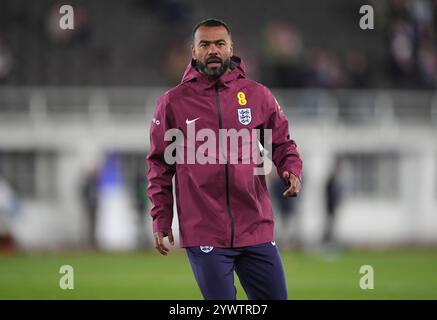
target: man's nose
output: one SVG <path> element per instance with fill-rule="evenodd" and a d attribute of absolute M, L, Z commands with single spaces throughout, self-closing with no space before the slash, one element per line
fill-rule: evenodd
<path fill-rule="evenodd" d="M 214 55 L 218 55 L 219 49 L 218 51 L 218 47 L 214 44 L 211 44 L 208 49 L 209 49 L 208 51 L 208 55 L 210 56 Z"/>

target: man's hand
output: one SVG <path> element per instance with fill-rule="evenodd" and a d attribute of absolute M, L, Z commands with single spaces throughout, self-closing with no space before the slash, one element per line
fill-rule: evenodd
<path fill-rule="evenodd" d="M 167 255 L 170 250 L 164 245 L 164 236 L 163 232 L 156 232 L 154 233 L 155 243 L 155 248 L 163 255 Z M 174 240 L 172 232 L 172 230 L 169 230 L 168 233 L 168 239 L 171 245 L 174 246 Z"/>
<path fill-rule="evenodd" d="M 296 197 L 300 191 L 301 189 L 301 184 L 298 178 L 294 175 L 286 171 L 284 171 L 282 175 L 285 180 L 289 182 L 289 187 L 283 194 L 283 196 L 288 197 Z"/>

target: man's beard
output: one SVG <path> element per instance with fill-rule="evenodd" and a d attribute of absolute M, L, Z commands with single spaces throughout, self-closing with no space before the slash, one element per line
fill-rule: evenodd
<path fill-rule="evenodd" d="M 201 60 L 196 60 L 196 65 L 199 72 L 213 79 L 217 79 L 225 73 L 228 69 L 230 65 L 230 58 L 227 59 L 223 61 L 220 58 L 216 57 L 212 57 L 208 59 L 207 59 L 205 64 L 200 61 Z M 221 64 L 220 67 L 216 68 L 209 68 L 207 63 L 212 62 L 217 62 Z"/>

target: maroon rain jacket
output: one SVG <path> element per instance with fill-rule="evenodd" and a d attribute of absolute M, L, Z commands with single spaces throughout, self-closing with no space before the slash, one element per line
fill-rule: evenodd
<path fill-rule="evenodd" d="M 165 141 L 164 136 L 166 130 L 176 128 L 182 131 L 186 140 L 188 126 L 194 124 L 196 132 L 204 128 L 212 129 L 218 138 L 219 129 L 272 129 L 272 159 L 280 176 L 286 170 L 301 179 L 302 163 L 295 143 L 290 137 L 287 119 L 269 89 L 254 81 L 246 79 L 244 62 L 234 55 L 231 60 L 231 71 L 214 81 L 198 72 L 193 62 L 188 66 L 180 84 L 159 97 L 150 129 L 150 149 L 147 156 L 148 172 L 148 196 L 152 202 L 151 215 L 153 219 L 153 231 L 167 233 L 171 229 L 173 217 L 173 204 L 172 179 L 175 175 L 176 204 L 179 221 L 180 247 L 200 246 L 231 247 L 239 247 L 259 244 L 274 240 L 274 217 L 264 175 L 253 175 L 253 169 L 257 164 L 243 164 L 219 163 L 218 156 L 215 164 L 186 164 L 167 164 L 164 158 L 165 149 L 173 141 Z M 195 146 L 203 145 L 203 141 L 196 141 Z M 183 148 L 186 154 L 188 146 L 186 142 Z"/>

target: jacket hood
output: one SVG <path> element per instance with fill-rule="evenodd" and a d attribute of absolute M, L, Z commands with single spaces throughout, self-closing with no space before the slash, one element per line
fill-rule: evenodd
<path fill-rule="evenodd" d="M 230 66 L 231 72 L 225 74 L 220 77 L 219 80 L 221 83 L 225 84 L 234 80 L 238 78 L 246 78 L 246 67 L 244 62 L 241 58 L 236 56 L 232 56 Z M 211 80 L 206 76 L 200 73 L 197 69 L 195 60 L 191 60 L 186 69 L 182 78 L 181 83 L 182 84 L 192 81 L 199 81 L 208 84 L 212 87 L 218 80 Z"/>

